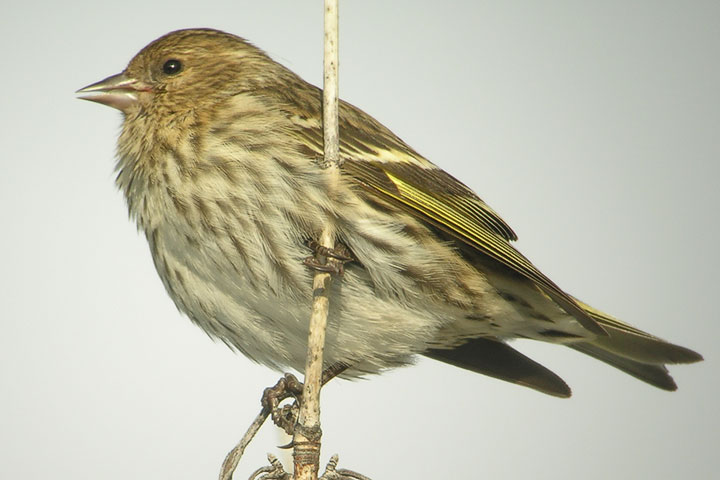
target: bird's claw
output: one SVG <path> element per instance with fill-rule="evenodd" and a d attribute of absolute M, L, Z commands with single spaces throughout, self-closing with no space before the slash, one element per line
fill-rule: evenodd
<path fill-rule="evenodd" d="M 315 254 L 327 257 L 334 258 L 343 262 L 349 262 L 354 260 L 349 251 L 342 243 L 338 243 L 335 248 L 329 248 L 322 245 L 314 240 L 310 240 L 307 244 L 309 248 L 313 250 Z"/>
<path fill-rule="evenodd" d="M 297 422 L 298 408 L 298 401 L 302 395 L 303 385 L 293 374 L 285 373 L 274 386 L 266 388 L 263 393 L 261 400 L 262 407 L 269 412 L 274 423 L 290 435 L 292 435 Z M 284 400 L 292 397 L 297 401 L 292 404 L 280 406 L 280 403 Z"/>
<path fill-rule="evenodd" d="M 339 263 L 333 262 L 324 264 L 319 262 L 314 256 L 310 256 L 304 259 L 303 264 L 314 270 L 322 272 L 331 273 L 341 275 L 344 273 L 343 263 Z"/>
<path fill-rule="evenodd" d="M 304 259 L 303 264 L 317 271 L 337 274 L 341 276 L 344 272 L 344 264 L 355 260 L 350 254 L 349 250 L 343 245 L 338 243 L 335 248 L 329 248 L 322 245 L 314 240 L 309 240 L 307 246 L 315 252 L 315 256 L 310 256 Z M 320 256 L 336 260 L 331 262 L 322 263 L 315 257 Z"/>

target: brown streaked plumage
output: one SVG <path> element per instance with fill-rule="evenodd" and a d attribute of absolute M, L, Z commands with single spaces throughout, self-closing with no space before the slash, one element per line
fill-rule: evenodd
<path fill-rule="evenodd" d="M 324 225 L 330 222 L 355 261 L 346 265 L 342 280 L 334 282 L 326 348 L 326 362 L 351 364 L 346 376 L 362 375 L 409 363 L 416 353 L 557 396 L 570 396 L 570 389 L 558 376 L 506 345 L 507 339 L 528 338 L 567 345 L 665 390 L 676 388 L 664 364 L 700 361 L 701 355 L 655 337 L 592 308 L 564 292 L 510 244 L 518 237 L 497 213 L 460 182 L 431 163 L 366 113 L 342 101 L 340 111 L 340 147 L 343 164 L 339 198 L 327 197 L 327 172 L 317 165 L 322 153 L 321 92 L 244 40 L 216 30 L 196 29 L 173 32 L 143 48 L 122 73 L 80 90 L 87 98 L 120 109 L 125 117 L 118 145 L 117 184 L 127 199 L 130 214 L 146 234 L 158 273 L 175 304 L 206 332 L 256 361 L 278 368 L 303 368 L 311 295 L 311 274 L 302 262 L 311 253 L 306 244 L 317 239 Z"/>

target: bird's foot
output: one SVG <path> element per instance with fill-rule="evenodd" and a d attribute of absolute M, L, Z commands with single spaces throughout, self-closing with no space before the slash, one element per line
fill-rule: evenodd
<path fill-rule="evenodd" d="M 262 407 L 269 412 L 275 425 L 284 430 L 288 435 L 292 435 L 298 418 L 298 408 L 299 400 L 302 395 L 303 385 L 293 374 L 285 373 L 274 386 L 266 388 L 263 393 L 261 400 Z M 291 397 L 296 399 L 292 404 L 280 406 L 280 403 L 286 399 Z"/>
<path fill-rule="evenodd" d="M 285 373 L 274 386 L 266 388 L 263 393 L 261 400 L 261 404 L 264 409 L 269 412 L 275 425 L 282 429 L 291 436 L 297 426 L 299 405 L 302 400 L 303 384 L 293 375 L 289 373 Z M 332 379 L 347 369 L 350 365 L 343 363 L 336 363 L 323 370 L 321 384 L 324 385 Z M 295 400 L 292 404 L 280 405 L 284 400 L 292 397 Z M 293 447 L 290 443 L 287 448 Z"/>
<path fill-rule="evenodd" d="M 306 245 L 315 252 L 315 255 L 307 257 L 303 262 L 306 266 L 318 271 L 342 275 L 344 272 L 344 264 L 355 260 L 351 255 L 349 249 L 344 245 L 340 243 L 336 244 L 335 248 L 329 248 L 322 245 L 314 240 L 310 240 Z M 323 257 L 335 260 L 322 263 L 317 257 Z"/>

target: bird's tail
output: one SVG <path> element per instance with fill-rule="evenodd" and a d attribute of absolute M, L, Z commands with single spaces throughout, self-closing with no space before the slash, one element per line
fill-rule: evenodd
<path fill-rule="evenodd" d="M 575 300 L 609 335 L 599 336 L 589 341 L 566 344 L 571 348 L 598 359 L 656 387 L 667 390 L 676 390 L 677 386 L 666 368 L 665 364 L 680 364 L 701 361 L 704 357 L 690 349 L 673 344 L 635 328 L 591 307 L 583 302 Z"/>
<path fill-rule="evenodd" d="M 703 359 L 701 355 L 687 348 L 672 344 L 622 322 L 581 302 L 576 300 L 577 304 L 606 331 L 607 336 L 599 336 L 590 340 L 564 344 L 576 350 L 600 360 L 652 385 L 665 390 L 676 390 L 677 386 L 666 368 L 666 364 L 694 363 Z M 427 356 L 463 368 L 537 390 L 544 393 L 561 397 L 568 397 L 571 393 L 570 389 L 561 378 L 548 369 L 525 356 L 497 338 L 474 338 L 459 346 L 447 349 L 432 349 L 423 353 Z"/>

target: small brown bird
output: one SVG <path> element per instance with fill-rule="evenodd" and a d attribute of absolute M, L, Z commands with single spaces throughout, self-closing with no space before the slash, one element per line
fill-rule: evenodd
<path fill-rule="evenodd" d="M 416 353 L 557 396 L 570 396 L 570 389 L 557 375 L 508 346 L 506 340 L 526 338 L 566 345 L 614 366 L 650 384 L 671 391 L 676 387 L 664 364 L 699 362 L 703 357 L 689 349 L 668 343 L 592 308 L 563 291 L 511 245 L 517 237 L 509 226 L 465 185 L 431 163 L 369 115 L 342 101 L 339 116 L 342 165 L 338 197 L 328 197 L 328 171 L 319 166 L 323 150 L 321 92 L 238 36 L 208 29 L 173 31 L 146 46 L 121 73 L 79 90 L 83 97 L 121 110 L 125 117 L 118 145 L 117 185 L 125 195 L 131 215 L 147 237 L 156 268 L 174 304 L 206 332 L 256 361 L 277 368 L 304 368 L 313 271 L 303 263 L 326 223 L 332 225 L 349 260 L 339 281 L 333 282 L 325 358 L 326 366 L 347 365 L 345 376 L 359 376 L 410 363 Z"/>

